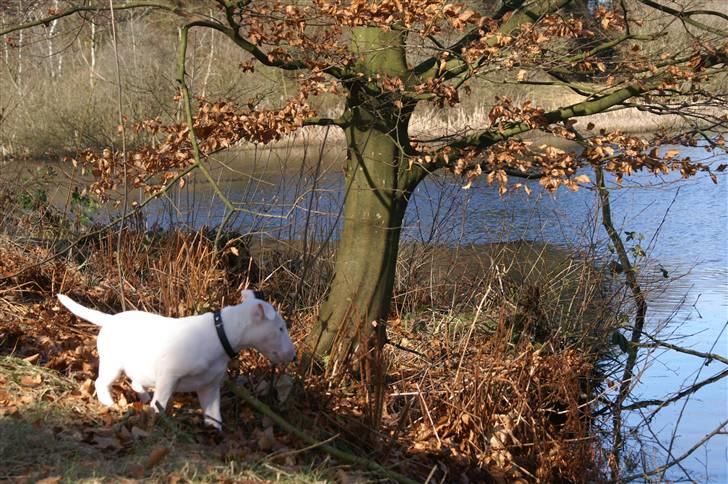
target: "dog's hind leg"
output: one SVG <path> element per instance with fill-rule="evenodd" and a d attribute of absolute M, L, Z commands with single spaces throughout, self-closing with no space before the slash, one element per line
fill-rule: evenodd
<path fill-rule="evenodd" d="M 136 392 L 141 402 L 145 404 L 150 402 L 151 398 L 150 394 L 148 393 L 142 385 L 133 380 L 132 379 L 131 384 L 132 389 Z"/>
<path fill-rule="evenodd" d="M 99 375 L 95 382 L 95 386 L 98 399 L 103 404 L 107 406 L 113 406 L 114 402 L 110 391 L 113 383 L 121 372 L 122 368 L 114 363 L 101 358 L 99 368 Z"/>
<path fill-rule="evenodd" d="M 206 424 L 222 430 L 220 404 L 220 381 L 216 380 L 215 382 L 197 391 L 199 401 L 204 413 L 204 420 Z"/>

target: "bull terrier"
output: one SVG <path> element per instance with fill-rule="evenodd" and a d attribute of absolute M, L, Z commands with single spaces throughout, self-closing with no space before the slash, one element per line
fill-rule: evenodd
<path fill-rule="evenodd" d="M 95 384 L 98 400 L 109 407 L 114 404 L 110 391 L 112 385 L 122 371 L 130 378 L 132 387 L 144 404 L 151 400 L 147 390 L 154 387 L 151 405 L 155 410 L 166 408 L 173 392 L 196 392 L 203 410 L 206 424 L 221 430 L 220 390 L 229 360 L 235 357 L 242 348 L 255 348 L 275 364 L 285 364 L 294 360 L 296 352 L 287 330 L 286 323 L 272 305 L 257 298 L 253 291 L 243 290 L 243 302 L 215 312 L 180 318 L 172 318 L 141 311 L 127 311 L 112 315 L 85 307 L 62 294 L 58 294 L 59 301 L 75 315 L 101 327 L 97 341 L 99 357 L 99 374 Z"/>

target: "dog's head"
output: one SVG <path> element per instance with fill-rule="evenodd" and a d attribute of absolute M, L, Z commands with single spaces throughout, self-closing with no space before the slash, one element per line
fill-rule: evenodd
<path fill-rule="evenodd" d="M 244 300 L 241 305 L 249 323 L 246 330 L 246 338 L 249 344 L 260 352 L 275 364 L 286 364 L 294 360 L 296 356 L 296 350 L 289 336 L 286 323 L 273 306 L 266 302 L 257 298 L 253 291 L 245 290 L 242 295 Z"/>

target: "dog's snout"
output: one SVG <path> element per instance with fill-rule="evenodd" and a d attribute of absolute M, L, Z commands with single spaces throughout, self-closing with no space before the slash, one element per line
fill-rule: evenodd
<path fill-rule="evenodd" d="M 283 356 L 283 360 L 287 363 L 294 362 L 296 361 L 296 352 L 295 348 L 292 347 L 284 352 L 282 355 Z"/>

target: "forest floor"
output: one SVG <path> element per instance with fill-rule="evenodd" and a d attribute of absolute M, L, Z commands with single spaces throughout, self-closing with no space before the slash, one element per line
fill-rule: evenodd
<path fill-rule="evenodd" d="M 222 401 L 224 432 L 218 433 L 202 426 L 199 406 L 192 395 L 178 394 L 167 416 L 159 418 L 139 403 L 123 378 L 115 388 L 116 406 L 108 410 L 96 401 L 93 386 L 98 361 L 95 346 L 96 327 L 70 316 L 56 301 L 55 293 L 63 291 L 84 303 L 108 311 L 118 307 L 116 263 L 102 240 L 88 246 L 83 262 L 68 257 L 37 265 L 51 254 L 51 249 L 35 246 L 20 246 L 5 238 L 0 245 L 0 475 L 0 480 L 13 482 L 147 479 L 157 482 L 217 481 L 354 482 L 388 479 L 326 455 L 323 443 L 378 463 L 416 481 L 505 482 L 563 479 L 580 480 L 587 474 L 597 480 L 605 460 L 590 414 L 599 343 L 606 328 L 584 325 L 577 336 L 566 331 L 536 341 L 541 325 L 554 323 L 558 312 L 547 309 L 547 286 L 524 297 L 513 292 L 513 287 L 539 285 L 530 279 L 483 280 L 484 267 L 471 270 L 479 289 L 466 305 L 445 307 L 412 288 L 398 299 L 401 312 L 393 314 L 389 324 L 389 341 L 381 361 L 388 377 L 380 388 L 367 378 L 361 353 L 320 373 L 273 370 L 259 355 L 247 350 L 231 366 Z M 136 305 L 175 315 L 208 309 L 237 291 L 238 281 L 228 280 L 221 261 L 209 262 L 219 254 L 209 251 L 209 241 L 194 234 L 176 234 L 157 239 L 141 258 L 126 250 L 129 288 L 125 295 Z M 233 390 L 239 385 L 248 389 L 293 425 L 321 444 L 304 443 L 246 405 Z M 293 308 L 282 308 L 290 322 L 293 341 L 301 342 L 315 315 L 315 307 Z M 180 265 L 179 254 L 187 254 L 178 272 L 170 271 L 161 253 L 175 254 L 168 263 Z M 543 254 L 543 247 L 515 244 L 515 256 L 527 251 Z M 567 273 L 562 263 L 540 266 L 543 273 Z M 566 282 L 558 291 L 580 299 L 585 296 Z M 440 269 L 428 272 L 448 278 L 442 251 L 438 255 Z M 585 266 L 571 270 L 583 283 Z M 175 280 L 175 288 L 162 287 L 160 280 Z M 272 297 L 291 291 L 272 287 Z M 191 286 L 199 286 L 205 297 L 190 292 Z M 170 277 L 155 279 L 151 274 L 164 272 Z M 129 247 L 140 245 L 130 233 Z M 168 303 L 188 298 L 175 308 Z"/>

